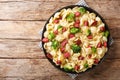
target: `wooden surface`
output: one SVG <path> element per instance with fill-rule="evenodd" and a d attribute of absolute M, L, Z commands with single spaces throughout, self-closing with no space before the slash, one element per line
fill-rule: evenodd
<path fill-rule="evenodd" d="M 40 40 L 39 31 L 44 25 L 46 21 L 50 16 L 54 12 L 61 7 L 69 5 L 74 4 L 80 0 L 0 0 L 0 80 L 72 80 L 67 74 L 53 67 L 48 61 L 45 57 L 43 52 L 39 47 L 38 45 Z M 111 47 L 104 61 L 98 66 L 92 70 L 85 73 L 79 75 L 76 79 L 77 80 L 120 80 L 120 0 L 86 0 L 87 4 L 92 8 L 102 15 L 107 23 L 110 29 L 111 35 L 112 35 L 114 39 L 114 43 Z"/>

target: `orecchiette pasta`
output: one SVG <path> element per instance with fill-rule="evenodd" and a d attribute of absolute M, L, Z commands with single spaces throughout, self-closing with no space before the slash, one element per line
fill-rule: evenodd
<path fill-rule="evenodd" d="M 83 7 L 75 7 L 73 8 L 63 9 L 60 11 L 54 14 L 54 16 L 50 18 L 50 19 L 47 25 L 46 26 L 46 30 L 44 33 L 44 37 L 42 40 L 44 44 L 44 47 L 47 53 L 47 57 L 53 60 L 53 62 L 57 65 L 55 66 L 60 66 L 60 68 L 62 68 L 66 71 L 77 72 L 77 73 L 86 71 L 87 69 L 92 67 L 94 65 L 98 64 L 100 60 L 105 54 L 107 51 L 107 38 L 109 34 L 109 32 L 105 29 L 105 25 L 99 17 L 94 13 L 90 12 Z"/>

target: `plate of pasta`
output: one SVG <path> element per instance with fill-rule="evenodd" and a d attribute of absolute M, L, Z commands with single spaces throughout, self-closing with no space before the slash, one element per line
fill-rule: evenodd
<path fill-rule="evenodd" d="M 63 71 L 69 73 L 81 73 L 86 71 L 92 68 L 100 63 L 103 58 L 106 54 L 108 50 L 109 46 L 109 38 L 110 34 L 107 25 L 103 19 L 97 12 L 92 9 L 88 7 L 77 5 L 71 5 L 62 8 L 56 11 L 47 21 L 43 29 L 42 36 L 42 44 L 43 50 L 47 58 L 54 66 Z"/>

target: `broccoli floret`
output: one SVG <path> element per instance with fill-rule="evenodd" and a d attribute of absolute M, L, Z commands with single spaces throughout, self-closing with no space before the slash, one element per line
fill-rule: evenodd
<path fill-rule="evenodd" d="M 81 47 L 77 45 L 73 44 L 71 47 L 74 53 L 77 53 L 81 51 Z"/>
<path fill-rule="evenodd" d="M 55 41 L 52 41 L 52 45 L 51 45 L 53 49 L 56 49 L 54 50 L 58 49 L 59 45 L 59 42 L 57 40 L 53 40 Z"/>
<path fill-rule="evenodd" d="M 93 53 L 96 53 L 97 49 L 94 47 L 91 48 L 91 49 Z"/>
<path fill-rule="evenodd" d="M 52 31 L 50 34 L 49 32 L 48 39 L 51 40 L 55 37 L 55 35 Z"/>
<path fill-rule="evenodd" d="M 65 66 L 63 67 L 65 71 L 73 71 L 73 67 L 69 64 L 65 64 L 67 65 L 63 65 Z"/>
<path fill-rule="evenodd" d="M 81 30 L 79 29 L 74 27 L 70 29 L 70 33 L 74 34 L 79 32 Z"/>
<path fill-rule="evenodd" d="M 74 21 L 75 17 L 74 19 L 74 14 L 73 13 L 69 13 L 66 18 L 68 22 L 70 22 Z"/>
<path fill-rule="evenodd" d="M 79 12 L 82 14 L 86 13 L 86 9 L 82 7 L 80 9 L 79 7 Z"/>

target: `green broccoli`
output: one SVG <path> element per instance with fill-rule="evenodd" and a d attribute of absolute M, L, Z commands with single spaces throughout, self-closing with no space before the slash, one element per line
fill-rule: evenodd
<path fill-rule="evenodd" d="M 80 9 L 79 7 L 79 12 L 82 14 L 86 13 L 86 9 L 82 7 Z"/>
<path fill-rule="evenodd" d="M 84 65 L 85 68 L 88 68 L 89 66 L 86 62 Z"/>
<path fill-rule="evenodd" d="M 52 45 L 51 45 L 53 49 L 56 49 L 54 50 L 58 49 L 59 45 L 59 42 L 57 40 L 53 40 L 55 41 L 52 41 Z"/>
<path fill-rule="evenodd" d="M 70 33 L 74 34 L 79 32 L 80 30 L 81 29 L 77 28 L 74 27 L 70 29 Z"/>
<path fill-rule="evenodd" d="M 91 48 L 91 49 L 93 53 L 96 53 L 97 49 L 94 47 Z"/>
<path fill-rule="evenodd" d="M 71 47 L 74 53 L 77 53 L 81 51 L 81 47 L 75 44 L 74 43 Z"/>
<path fill-rule="evenodd" d="M 69 13 L 66 18 L 68 22 L 70 22 L 74 21 L 75 18 L 73 17 L 75 17 L 74 14 L 75 13 Z"/>
<path fill-rule="evenodd" d="M 71 65 L 67 64 L 65 64 L 63 68 L 64 68 L 65 71 L 73 71 L 73 67 Z"/>
<path fill-rule="evenodd" d="M 103 31 L 103 36 L 108 37 L 109 35 L 109 31 L 108 30 L 104 32 Z"/>
<path fill-rule="evenodd" d="M 51 40 L 54 38 L 55 38 L 55 34 L 52 32 L 50 32 L 48 36 L 48 39 Z"/>

